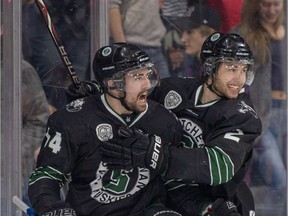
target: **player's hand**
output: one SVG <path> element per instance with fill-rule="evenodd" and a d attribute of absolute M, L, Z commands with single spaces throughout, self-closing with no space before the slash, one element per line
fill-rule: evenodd
<path fill-rule="evenodd" d="M 79 84 L 75 85 L 76 84 L 71 84 L 66 91 L 65 91 L 68 102 L 70 102 L 79 98 L 88 97 L 86 96 L 94 95 L 98 93 L 101 93 L 101 88 L 100 90 L 99 84 L 96 83 L 96 81 L 81 81 Z"/>
<path fill-rule="evenodd" d="M 108 164 L 108 168 L 113 169 L 130 169 L 136 167 L 143 167 L 148 168 L 154 170 L 160 174 L 162 174 L 166 171 L 168 162 L 169 151 L 168 150 L 168 145 L 163 145 L 160 137 L 155 135 L 149 135 L 145 134 L 141 131 L 133 128 L 120 128 L 118 132 L 119 136 L 119 140 L 110 140 L 102 143 L 100 147 L 100 152 L 101 152 L 103 161 Z"/>
<path fill-rule="evenodd" d="M 225 200 L 222 198 L 217 198 L 212 205 L 212 207 L 202 216 L 241 216 L 237 211 L 237 209 L 234 203 L 230 201 Z"/>

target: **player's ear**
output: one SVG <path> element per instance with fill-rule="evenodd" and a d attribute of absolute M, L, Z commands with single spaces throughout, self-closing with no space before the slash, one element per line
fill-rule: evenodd
<path fill-rule="evenodd" d="M 107 86 L 107 90 L 111 91 L 118 90 L 119 90 L 119 86 L 116 85 L 120 83 L 118 81 L 118 83 L 111 79 L 108 79 L 104 81 L 105 83 L 106 88 Z"/>
<path fill-rule="evenodd" d="M 106 81 L 105 79 L 106 85 L 108 88 L 114 88 L 115 86 L 115 82 L 111 79 L 107 79 Z"/>

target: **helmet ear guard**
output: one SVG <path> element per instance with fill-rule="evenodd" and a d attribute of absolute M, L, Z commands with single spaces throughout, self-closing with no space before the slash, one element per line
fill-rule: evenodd
<path fill-rule="evenodd" d="M 208 58 L 203 64 L 203 73 L 204 81 L 207 81 L 209 77 L 215 76 L 214 75 L 216 72 L 219 66 L 219 62 L 215 61 L 215 58 Z"/>
<path fill-rule="evenodd" d="M 249 65 L 248 66 L 248 67 L 246 75 L 246 80 L 245 84 L 247 85 L 251 85 L 254 79 L 255 74 L 254 69 L 254 63 Z"/>
<path fill-rule="evenodd" d="M 203 63 L 203 67 L 204 77 L 209 76 L 213 73 L 215 72 L 215 65 L 213 63 L 212 59 L 208 59 Z"/>
<path fill-rule="evenodd" d="M 106 91 L 109 90 L 117 90 L 124 91 L 125 87 L 124 83 L 125 83 L 122 79 L 118 80 L 120 79 L 116 80 L 112 78 L 108 78 L 104 80 L 103 81 L 103 86 L 105 86 Z"/>

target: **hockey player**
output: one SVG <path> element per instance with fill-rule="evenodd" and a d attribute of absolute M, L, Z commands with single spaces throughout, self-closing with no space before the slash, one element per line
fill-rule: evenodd
<path fill-rule="evenodd" d="M 152 99 L 161 103 L 168 109 L 175 113 L 180 120 L 183 128 L 182 148 L 169 145 L 169 151 L 160 151 L 157 156 L 163 155 L 170 160 L 161 160 L 166 164 L 158 167 L 164 168 L 157 171 L 167 180 L 166 185 L 169 191 L 169 199 L 167 205 L 185 216 L 202 215 L 215 215 L 219 216 L 228 215 L 238 215 L 247 216 L 254 215 L 254 200 L 251 192 L 243 180 L 251 161 L 254 140 L 261 134 L 261 122 L 253 108 L 252 104 L 244 90 L 245 84 L 250 85 L 254 78 L 252 52 L 246 42 L 238 34 L 224 34 L 217 32 L 209 36 L 202 45 L 201 56 L 204 82 L 190 78 L 168 78 L 161 80 L 161 85 L 156 87 L 151 95 Z M 109 163 L 109 167 L 126 167 L 135 164 L 148 167 L 150 160 L 151 152 L 147 151 L 146 160 L 139 162 L 136 153 L 138 148 L 152 149 L 148 147 L 154 142 L 139 143 L 137 141 L 130 146 L 120 146 L 114 143 L 102 145 L 103 160 Z"/>
<path fill-rule="evenodd" d="M 163 182 L 158 173 L 162 168 L 158 166 L 166 163 L 161 161 L 167 158 L 160 156 L 156 158 L 151 157 L 149 169 L 138 167 L 133 162 L 133 169 L 123 169 L 109 170 L 106 164 L 101 160 L 99 149 L 100 143 L 117 142 L 123 145 L 130 145 L 128 136 L 132 136 L 131 142 L 134 142 L 137 135 L 137 142 L 147 142 L 147 140 L 154 142 L 152 154 L 159 152 L 170 143 L 179 143 L 182 136 L 182 127 L 175 115 L 156 102 L 147 101 L 148 94 L 159 82 L 158 72 L 144 51 L 133 45 L 122 43 L 117 43 L 110 46 L 106 46 L 98 50 L 94 58 L 93 67 L 96 79 L 103 93 L 89 97 L 78 99 L 52 114 L 48 121 L 46 135 L 43 141 L 37 162 L 37 167 L 30 179 L 29 194 L 33 207 L 38 215 L 58 216 L 63 215 L 108 216 L 150 216 L 155 215 L 168 216 L 178 216 L 181 215 L 164 207 L 166 192 Z M 66 199 L 60 200 L 59 190 L 66 182 L 71 178 Z M 138 161 L 144 161 L 143 157 L 147 157 L 146 149 L 137 149 L 134 155 L 138 155 Z M 144 134 L 155 134 L 150 137 Z M 157 126 L 161 122 L 161 127 Z"/>

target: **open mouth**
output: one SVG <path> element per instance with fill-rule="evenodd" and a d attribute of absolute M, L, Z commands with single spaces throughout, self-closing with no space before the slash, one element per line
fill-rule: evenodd
<path fill-rule="evenodd" d="M 240 87 L 240 85 L 233 85 L 232 84 L 228 85 L 229 88 L 233 90 L 238 90 Z"/>
<path fill-rule="evenodd" d="M 148 101 L 147 100 L 148 92 L 146 91 L 141 93 L 140 93 L 138 97 L 139 101 L 144 102 Z"/>

